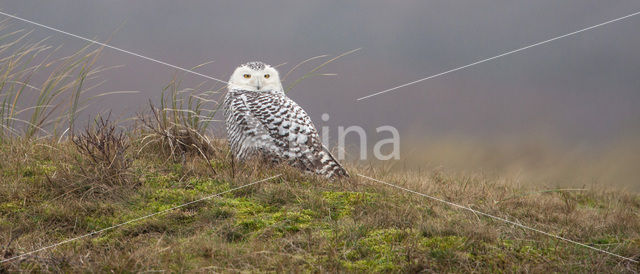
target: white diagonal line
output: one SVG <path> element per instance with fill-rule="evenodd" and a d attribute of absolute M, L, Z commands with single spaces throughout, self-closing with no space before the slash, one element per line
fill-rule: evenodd
<path fill-rule="evenodd" d="M 193 74 L 199 76 L 226 84 L 228 82 L 206 75 L 187 69 L 174 65 L 152 58 L 136 53 L 113 46 L 87 38 L 71 33 L 39 23 L 26 19 L 10 14 L 0 11 L 0 14 L 17 20 L 38 26 L 44 28 L 57 32 L 92 43 L 105 47 L 118 51 L 132 55 L 143 59 L 157 63 L 176 69 Z"/>
<path fill-rule="evenodd" d="M 102 229 L 98 230 L 76 237 L 65 240 L 55 244 L 44 247 L 16 256 L 1 260 L 0 263 L 6 262 L 30 255 L 38 252 L 56 247 L 60 245 L 93 235 L 138 221 L 157 215 L 161 214 L 192 204 L 202 201 L 210 199 L 217 196 L 231 192 L 243 188 L 273 179 L 282 176 L 279 174 L 274 176 L 257 181 L 237 187 L 193 201 L 177 206 L 137 218 L 118 224 Z"/>
<path fill-rule="evenodd" d="M 469 207 L 461 205 L 451 202 L 406 188 L 382 181 L 364 175 L 358 174 L 357 175 L 366 179 L 399 189 L 408 192 L 434 200 L 451 206 L 470 211 L 476 214 L 482 215 L 488 217 L 520 227 L 529 230 L 551 237 L 574 244 L 584 247 L 632 262 L 636 263 L 640 263 L 640 261 L 630 258 L 626 257 L 601 249 L 579 242 L 557 235 L 553 234 L 534 228 L 517 223 L 506 219 L 478 211 Z"/>
<path fill-rule="evenodd" d="M 466 65 L 449 70 L 436 74 L 414 81 L 391 88 L 381 91 L 359 98 L 355 101 L 360 101 L 375 96 L 395 90 L 404 87 L 444 75 L 489 61 L 496 59 L 515 53 L 534 47 L 541 45 L 586 31 L 602 26 L 622 20 L 629 18 L 636 15 L 640 14 L 640 11 L 628 15 L 611 20 L 592 26 L 585 28 L 566 34 L 559 36 L 540 42 L 511 51 L 482 60 Z"/>

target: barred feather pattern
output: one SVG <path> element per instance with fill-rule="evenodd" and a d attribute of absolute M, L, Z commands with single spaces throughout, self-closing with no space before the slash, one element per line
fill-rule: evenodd
<path fill-rule="evenodd" d="M 322 144 L 315 128 L 309 116 L 299 105 L 289 98 L 281 91 L 253 91 L 230 89 L 224 100 L 224 109 L 226 126 L 229 143 L 234 157 L 241 161 L 254 157 L 263 157 L 274 162 L 280 162 L 284 161 L 297 168 L 331 178 L 348 177 L 347 172 Z"/>

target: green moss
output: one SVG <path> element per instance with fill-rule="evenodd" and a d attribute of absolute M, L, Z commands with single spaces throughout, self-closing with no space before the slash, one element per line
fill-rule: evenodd
<path fill-rule="evenodd" d="M 37 161 L 21 168 L 20 171 L 21 176 L 25 178 L 31 178 L 39 176 L 43 176 L 46 174 L 50 174 L 54 173 L 57 169 L 53 162 L 49 160 L 45 161 Z"/>
<path fill-rule="evenodd" d="M 551 243 L 538 242 L 522 241 L 517 241 L 506 239 L 501 240 L 501 245 L 508 251 L 513 253 L 518 257 L 524 260 L 533 261 L 535 262 L 542 261 L 543 258 L 546 258 L 545 261 L 553 260 L 557 256 L 556 247 Z"/>
<path fill-rule="evenodd" d="M 169 187 L 175 183 L 179 178 L 173 174 L 164 174 L 148 173 L 144 175 L 144 182 L 147 186 L 156 188 L 161 187 Z"/>
<path fill-rule="evenodd" d="M 421 244 L 422 247 L 429 251 L 431 256 L 435 258 L 443 258 L 452 257 L 454 252 L 457 251 L 463 250 L 467 241 L 467 237 L 455 236 L 435 236 L 431 237 L 422 239 Z"/>
<path fill-rule="evenodd" d="M 196 190 L 200 192 L 207 193 L 212 193 L 210 194 L 219 193 L 228 190 L 230 185 L 228 182 L 219 180 L 210 179 L 206 178 L 207 179 L 197 178 L 193 178 L 188 181 L 187 185 L 192 187 Z"/>
<path fill-rule="evenodd" d="M 235 220 L 235 225 L 240 228 L 243 233 L 247 233 L 259 230 L 273 223 L 267 218 L 269 213 L 276 212 L 274 208 L 261 204 L 245 198 L 238 198 L 236 199 L 225 199 L 217 201 L 214 205 L 220 209 L 224 209 L 228 210 L 232 213 Z"/>
<path fill-rule="evenodd" d="M 43 174 L 53 174 L 57 169 L 57 168 L 53 161 L 49 160 L 45 160 L 47 161 L 40 161 L 36 163 L 37 169 L 38 169 L 38 173 Z"/>
<path fill-rule="evenodd" d="M 245 198 L 239 198 L 233 199 L 228 198 L 217 201 L 214 206 L 216 212 L 231 212 L 233 217 L 235 226 L 239 228 L 240 232 L 245 234 L 261 230 L 267 227 L 271 227 L 280 235 L 287 232 L 296 232 L 302 230 L 311 226 L 314 218 L 314 213 L 310 210 L 300 210 L 296 209 L 290 210 L 263 204 L 253 200 Z"/>
<path fill-rule="evenodd" d="M 323 199 L 328 203 L 331 208 L 331 218 L 341 218 L 346 216 L 350 216 L 356 206 L 369 205 L 373 203 L 379 195 L 377 194 L 358 192 L 323 192 L 322 195 Z"/>
<path fill-rule="evenodd" d="M 605 245 L 610 244 L 615 244 L 622 243 L 622 241 L 617 237 L 611 235 L 607 235 L 595 239 L 593 240 L 592 241 L 593 244 Z"/>
<path fill-rule="evenodd" d="M 145 207 L 153 212 L 162 211 L 185 203 L 193 200 L 197 193 L 193 190 L 177 189 L 159 189 L 154 192 L 148 197 L 149 202 L 145 204 Z"/>
<path fill-rule="evenodd" d="M 226 207 L 232 209 L 234 213 L 234 217 L 237 219 L 241 219 L 248 218 L 267 212 L 275 212 L 276 208 L 267 205 L 261 204 L 257 202 L 247 198 L 235 198 L 237 199 L 228 198 L 216 201 L 216 206 Z"/>
<path fill-rule="evenodd" d="M 35 170 L 31 167 L 27 167 L 22 170 L 22 176 L 26 178 L 34 177 L 36 175 Z"/>
<path fill-rule="evenodd" d="M 411 263 L 408 259 L 409 254 L 413 254 L 414 258 L 422 259 L 423 260 L 429 258 L 427 264 L 430 268 L 435 269 L 446 268 L 451 260 L 471 257 L 471 253 L 466 253 L 468 238 L 459 236 L 443 236 L 425 237 L 420 235 L 416 230 L 410 229 L 381 229 L 370 231 L 362 238 L 356 241 L 354 248 L 345 254 L 346 260 L 342 260 L 342 265 L 350 271 L 367 272 L 405 271 L 411 267 Z M 349 246 L 348 242 L 342 245 Z"/>
<path fill-rule="evenodd" d="M 274 222 L 277 223 L 277 227 L 278 231 L 283 232 L 296 232 L 307 228 L 311 225 L 313 217 L 313 212 L 310 210 L 303 210 L 299 212 L 294 212 L 280 211 L 273 214 L 272 217 Z"/>
<path fill-rule="evenodd" d="M 401 267 L 403 259 L 403 246 L 400 244 L 408 237 L 416 234 L 410 230 L 388 229 L 381 229 L 369 232 L 365 237 L 357 241 L 355 249 L 346 254 L 347 260 L 342 261 L 343 266 L 352 271 L 371 271 L 375 272 L 388 271 L 397 271 Z"/>
<path fill-rule="evenodd" d="M 248 218 L 236 221 L 236 225 L 242 229 L 242 232 L 246 233 L 256 231 L 261 229 L 271 224 L 270 220 L 266 220 L 259 217 L 255 217 L 251 218 Z"/>
<path fill-rule="evenodd" d="M 16 202 L 3 202 L 5 203 L 0 203 L 0 212 L 7 214 L 23 212 L 24 210 L 24 208 Z"/>
<path fill-rule="evenodd" d="M 84 220 L 87 230 L 91 231 L 103 229 L 107 227 L 109 227 L 116 223 L 116 219 L 112 217 L 106 216 L 95 217 L 93 216 L 88 216 L 84 218 Z"/>

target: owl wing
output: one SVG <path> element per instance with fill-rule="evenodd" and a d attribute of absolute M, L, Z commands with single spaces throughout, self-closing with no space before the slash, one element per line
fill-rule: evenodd
<path fill-rule="evenodd" d="M 263 153 L 276 147 L 269 133 L 263 124 L 252 112 L 249 107 L 249 103 L 246 94 L 230 91 L 225 98 L 224 107 L 225 117 L 228 139 L 233 155 L 239 159 L 244 159 L 258 153 Z"/>
<path fill-rule="evenodd" d="M 288 160 L 290 164 L 305 170 L 329 177 L 342 177 L 347 176 L 346 171 L 322 144 L 316 129 L 307 113 L 296 103 L 285 95 L 280 93 L 259 92 L 247 94 L 245 104 L 249 115 L 257 120 L 261 125 L 260 130 L 264 129 L 263 134 L 269 134 L 264 138 L 269 140 L 271 145 L 267 148 L 280 157 Z"/>

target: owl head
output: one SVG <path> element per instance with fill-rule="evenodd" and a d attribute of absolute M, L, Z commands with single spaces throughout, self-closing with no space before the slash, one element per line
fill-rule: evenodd
<path fill-rule="evenodd" d="M 250 62 L 243 64 L 236 68 L 229 81 L 228 84 L 229 89 L 234 89 L 252 91 L 270 91 L 283 92 L 283 88 L 277 70 L 269 65 L 258 61 Z"/>

